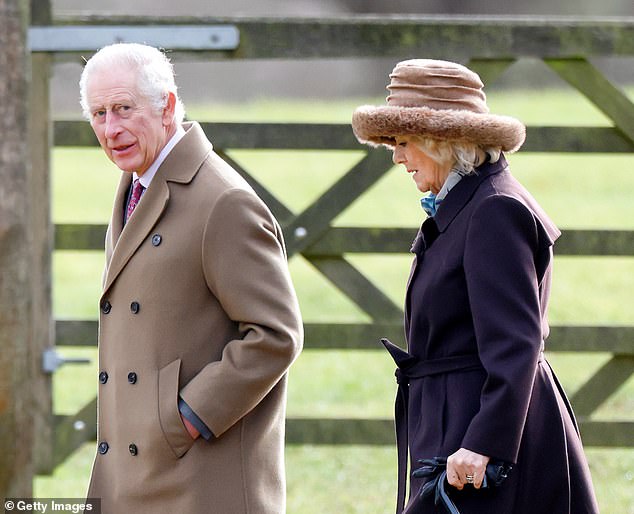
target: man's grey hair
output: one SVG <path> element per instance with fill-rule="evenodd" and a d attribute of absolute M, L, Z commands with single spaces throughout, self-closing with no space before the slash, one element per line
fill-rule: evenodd
<path fill-rule="evenodd" d="M 176 100 L 174 121 L 179 124 L 183 121 L 185 113 L 184 106 L 177 93 L 177 88 L 174 77 L 173 65 L 163 52 L 151 46 L 133 43 L 118 43 L 104 47 L 88 60 L 82 72 L 80 80 L 80 102 L 84 117 L 90 121 L 91 114 L 87 98 L 87 89 L 90 78 L 96 70 L 110 70 L 114 74 L 118 68 L 130 68 L 138 73 L 138 86 L 140 94 L 145 98 L 149 100 L 154 109 L 159 113 L 166 106 L 169 93 L 174 93 Z"/>

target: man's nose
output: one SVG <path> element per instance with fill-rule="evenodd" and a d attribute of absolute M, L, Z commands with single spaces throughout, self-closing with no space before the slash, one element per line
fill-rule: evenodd
<path fill-rule="evenodd" d="M 120 124 L 117 116 L 110 111 L 106 112 L 105 131 L 105 137 L 109 139 L 115 138 L 121 130 Z"/>

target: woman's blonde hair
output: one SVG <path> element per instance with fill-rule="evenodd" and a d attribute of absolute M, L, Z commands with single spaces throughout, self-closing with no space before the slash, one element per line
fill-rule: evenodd
<path fill-rule="evenodd" d="M 447 164 L 450 168 L 461 172 L 466 175 L 474 173 L 476 167 L 488 160 L 493 163 L 499 160 L 501 153 L 501 148 L 497 147 L 489 147 L 483 148 L 476 144 L 472 143 L 440 140 L 419 136 L 415 136 L 412 141 L 433 160 L 440 164 Z"/>

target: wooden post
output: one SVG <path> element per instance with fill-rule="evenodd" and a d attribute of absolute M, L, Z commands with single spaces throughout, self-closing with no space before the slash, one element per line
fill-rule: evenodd
<path fill-rule="evenodd" d="M 34 469 L 32 453 L 33 431 L 32 413 L 34 408 L 32 384 L 32 297 L 30 226 L 28 135 L 28 50 L 26 41 L 29 7 L 27 0 L 1 0 L 0 5 L 0 135 L 0 456 L 0 497 L 13 496 L 31 496 Z"/>
<path fill-rule="evenodd" d="M 29 148 L 30 168 L 28 189 L 31 200 L 30 215 L 30 231 L 32 238 L 31 261 L 33 328 L 32 353 L 30 359 L 32 370 L 31 384 L 34 404 L 32 420 L 35 435 L 33 451 L 36 473 L 43 474 L 53 472 L 53 431 L 52 376 L 42 372 L 41 357 L 44 350 L 54 345 L 54 324 L 52 316 L 51 287 L 51 257 L 53 234 L 50 216 L 51 207 L 50 180 L 50 151 L 52 140 L 52 123 L 50 117 L 49 90 L 51 55 L 43 53 L 31 54 L 31 79 L 29 101 Z M 31 0 L 31 25 L 50 25 L 52 20 L 50 0 Z"/>

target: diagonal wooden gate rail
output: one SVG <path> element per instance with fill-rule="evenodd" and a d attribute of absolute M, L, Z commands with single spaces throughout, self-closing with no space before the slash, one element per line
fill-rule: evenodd
<path fill-rule="evenodd" d="M 32 25 L 34 83 L 47 84 L 48 71 L 53 62 L 73 59 L 107 42 L 132 38 L 172 49 L 175 59 L 202 58 L 256 58 L 393 57 L 395 61 L 410 56 L 426 56 L 464 61 L 480 73 L 485 83 L 490 83 L 518 59 L 528 57 L 541 59 L 564 80 L 579 91 L 614 123 L 608 127 L 555 127 L 530 126 L 523 152 L 634 153 L 634 103 L 593 65 L 590 58 L 601 56 L 634 57 L 634 20 L 585 21 L 496 18 L 425 17 L 379 18 L 358 17 L 333 20 L 214 19 L 184 18 L 171 19 L 94 17 L 54 20 L 42 12 Z M 305 324 L 306 349 L 376 349 L 379 336 L 387 336 L 403 345 L 402 310 L 347 258 L 348 254 L 406 253 L 414 234 L 413 228 L 357 227 L 333 226 L 333 220 L 392 168 L 389 152 L 359 146 L 347 124 L 316 124 L 201 123 L 217 150 L 252 184 L 283 225 L 290 255 L 300 254 L 369 316 L 370 322 L 358 324 Z M 592 414 L 634 374 L 634 318 L 631 326 L 553 326 L 548 345 L 549 351 L 606 352 L 612 356 L 572 397 L 586 445 L 610 447 L 634 446 L 634 421 L 593 421 Z M 296 214 L 227 154 L 231 149 L 287 149 L 352 150 L 365 152 L 361 159 L 303 212 Z M 286 440 L 290 443 L 323 444 L 394 444 L 392 420 L 386 419 L 288 419 Z M 557 255 L 610 256 L 634 256 L 634 230 L 565 230 L 557 245 Z M 40 472 L 50 471 L 80 444 L 95 437 L 95 399 L 73 416 L 57 416 L 53 425 L 54 454 L 40 458 Z M 96 146 L 96 140 L 86 122 L 46 120 L 39 125 L 40 156 L 52 145 L 60 147 Z M 67 224 L 54 226 L 54 250 L 102 250 L 106 226 Z M 59 346 L 84 346 L 96 343 L 97 321 L 56 320 L 54 343 Z M 206 28 L 228 25 L 239 38 L 218 49 L 219 40 L 209 37 L 204 43 L 168 39 L 175 27 Z M 49 100 L 34 97 L 34 108 Z M 45 158 L 40 166 L 49 166 Z"/>

